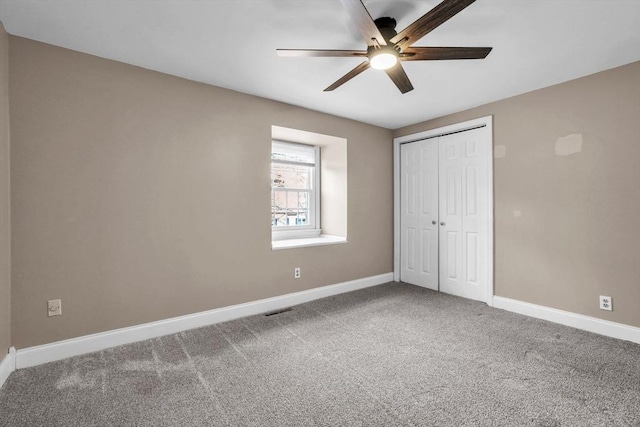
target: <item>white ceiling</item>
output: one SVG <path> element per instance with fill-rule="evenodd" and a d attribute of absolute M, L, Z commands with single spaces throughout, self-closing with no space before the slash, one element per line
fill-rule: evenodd
<path fill-rule="evenodd" d="M 8 33 L 166 73 L 393 129 L 640 60 L 640 0 L 479 0 L 423 38 L 416 46 L 490 46 L 494 49 L 485 60 L 404 62 L 404 67 L 415 88 L 403 96 L 383 72 L 370 69 L 331 93 L 322 90 L 362 61 L 356 58 L 282 58 L 276 56 L 276 48 L 364 49 L 365 45 L 338 0 L 236 0 L 232 1 L 66 0 L 0 0 L 0 18 Z M 398 21 L 397 30 L 401 30 L 436 5 L 440 0 L 404 1 L 364 0 L 373 18 L 392 15 Z"/>

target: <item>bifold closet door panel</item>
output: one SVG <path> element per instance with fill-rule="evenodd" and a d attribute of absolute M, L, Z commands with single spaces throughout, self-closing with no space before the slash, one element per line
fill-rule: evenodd
<path fill-rule="evenodd" d="M 438 290 L 439 273 L 438 252 L 439 241 L 438 236 L 438 147 L 437 138 L 428 140 L 418 141 L 401 145 L 401 220 L 401 280 L 405 282 L 435 290 Z"/>
<path fill-rule="evenodd" d="M 439 205 L 440 247 L 440 291 L 476 300 L 486 300 L 487 264 L 488 260 L 486 252 L 488 227 L 487 228 L 488 198 L 488 147 L 483 136 L 485 127 L 440 137 L 439 176 L 439 184 L 440 201 Z"/>

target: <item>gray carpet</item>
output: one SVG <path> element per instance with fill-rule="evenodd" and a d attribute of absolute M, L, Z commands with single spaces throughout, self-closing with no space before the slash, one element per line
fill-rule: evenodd
<path fill-rule="evenodd" d="M 483 304 L 403 284 L 388 284 L 299 305 L 291 311 L 271 316 L 260 315 L 133 344 L 14 372 L 0 392 L 0 426 L 121 426 L 128 425 L 169 426 L 182 425 L 223 426 L 640 426 L 640 346 L 490 308 Z"/>

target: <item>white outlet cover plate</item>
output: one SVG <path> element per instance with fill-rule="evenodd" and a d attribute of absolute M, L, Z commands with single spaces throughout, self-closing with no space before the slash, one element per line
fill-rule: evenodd
<path fill-rule="evenodd" d="M 608 296 L 600 296 L 600 309 L 610 311 L 612 311 L 612 298 Z"/>

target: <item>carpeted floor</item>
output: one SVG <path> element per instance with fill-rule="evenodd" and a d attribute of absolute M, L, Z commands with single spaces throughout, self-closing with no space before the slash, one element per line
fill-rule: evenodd
<path fill-rule="evenodd" d="M 483 304 L 403 284 L 386 284 L 297 306 L 291 311 L 271 316 L 260 315 L 133 344 L 14 372 L 0 392 L 0 425 L 5 426 L 170 426 L 191 425 L 206 426 L 537 426 L 640 426 L 640 346 L 491 308 Z"/>

